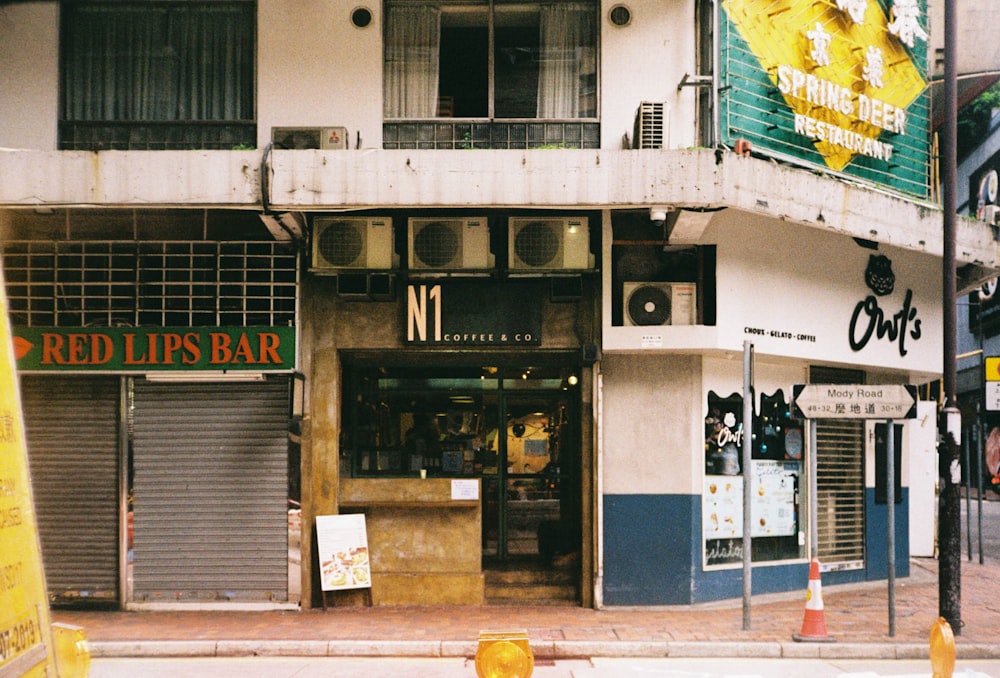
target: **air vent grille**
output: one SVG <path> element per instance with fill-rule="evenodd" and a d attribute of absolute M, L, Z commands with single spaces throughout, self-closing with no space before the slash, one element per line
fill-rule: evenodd
<path fill-rule="evenodd" d="M 641 102 L 636 113 L 633 135 L 633 147 L 639 149 L 661 149 L 667 146 L 667 117 L 669 106 L 663 102 Z"/>

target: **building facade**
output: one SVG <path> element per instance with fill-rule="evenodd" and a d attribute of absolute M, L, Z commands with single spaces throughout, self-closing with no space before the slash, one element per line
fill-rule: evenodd
<path fill-rule="evenodd" d="M 489 2 L 259 3 L 244 1 L 129 3 L 90 1 L 0 4 L 0 70 L 18 93 L 0 104 L 0 236 L 50 593 L 58 601 L 131 607 L 203 604 L 311 607 L 335 596 L 359 604 L 464 604 L 523 599 L 592 606 L 686 604 L 739 596 L 745 483 L 750 494 L 754 593 L 801 589 L 813 554 L 834 583 L 887 577 L 885 471 L 890 424 L 897 447 L 896 567 L 907 574 L 912 512 L 933 503 L 933 483 L 915 470 L 935 466 L 935 405 L 915 402 L 917 417 L 798 417 L 793 385 L 885 387 L 933 382 L 942 373 L 941 210 L 933 201 L 926 6 L 918 2 L 861 2 L 850 8 L 793 0 L 770 22 L 755 2 Z M 986 223 L 961 219 L 956 238 L 961 290 L 972 289 L 998 269 L 997 245 Z M 336 529 L 346 516 L 365 516 L 361 534 Z M 752 353 L 752 384 L 744 376 L 745 356 Z M 737 454 L 749 438 L 750 466 Z"/>

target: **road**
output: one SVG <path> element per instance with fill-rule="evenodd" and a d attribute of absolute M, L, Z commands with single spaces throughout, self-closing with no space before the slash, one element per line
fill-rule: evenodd
<path fill-rule="evenodd" d="M 473 662 L 459 658 L 439 659 L 405 658 L 284 658 L 248 657 L 244 658 L 93 659 L 89 678 L 173 678 L 178 675 L 187 678 L 393 678 L 477 678 Z M 929 661 L 830 660 L 816 659 L 669 659 L 628 659 L 594 658 L 574 660 L 538 661 L 531 678 L 881 678 L 932 678 Z M 955 678 L 1000 678 L 1000 660 L 958 661 L 954 674 Z"/>
<path fill-rule="evenodd" d="M 962 541 L 961 545 L 963 558 L 969 559 L 971 554 L 971 560 L 978 563 L 981 553 L 985 559 L 996 561 L 1000 559 L 1000 522 L 1000 497 L 995 492 L 987 491 L 984 496 L 988 499 L 981 502 L 974 498 L 967 501 L 964 496 L 961 500 Z M 982 529 L 979 528 L 981 506 Z"/>

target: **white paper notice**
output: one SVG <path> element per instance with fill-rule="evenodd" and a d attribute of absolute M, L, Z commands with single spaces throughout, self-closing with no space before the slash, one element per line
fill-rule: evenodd
<path fill-rule="evenodd" d="M 451 499 L 455 501 L 474 501 L 479 499 L 479 481 L 476 479 L 453 479 L 451 482 Z"/>

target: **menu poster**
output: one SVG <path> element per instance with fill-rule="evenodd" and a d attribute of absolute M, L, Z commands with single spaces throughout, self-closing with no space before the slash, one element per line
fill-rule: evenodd
<path fill-rule="evenodd" d="M 345 515 L 316 516 L 318 552 L 321 571 L 321 586 L 323 591 L 367 588 L 371 588 L 371 572 L 364 514 L 343 514 Z"/>
<path fill-rule="evenodd" d="M 703 534 L 706 539 L 716 539 L 742 536 L 743 494 L 743 478 L 739 476 L 706 476 L 703 494 Z"/>
<path fill-rule="evenodd" d="M 785 462 L 765 460 L 753 461 L 752 492 L 752 536 L 793 536 L 798 532 L 797 520 L 796 501 L 797 478 L 800 466 L 799 462 Z"/>

